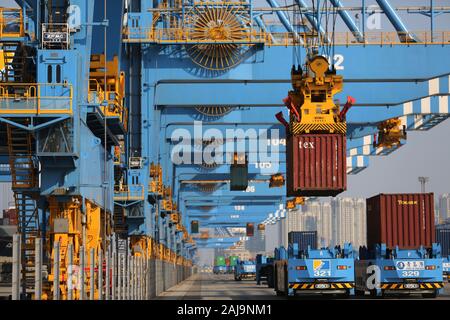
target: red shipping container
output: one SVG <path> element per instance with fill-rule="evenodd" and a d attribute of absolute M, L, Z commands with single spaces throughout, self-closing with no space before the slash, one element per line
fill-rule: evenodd
<path fill-rule="evenodd" d="M 254 235 L 254 224 L 252 223 L 247 223 L 246 228 L 246 236 L 249 237 L 253 237 Z"/>
<path fill-rule="evenodd" d="M 287 196 L 334 196 L 346 190 L 346 137 L 341 134 L 304 134 L 288 136 L 287 153 Z"/>
<path fill-rule="evenodd" d="M 367 224 L 367 243 L 369 247 L 373 246 L 380 243 L 385 243 L 388 248 L 393 248 L 398 245 L 402 249 L 413 249 L 421 246 L 430 247 L 435 241 L 434 202 L 434 193 L 417 194 L 380 194 L 366 200 Z"/>
<path fill-rule="evenodd" d="M 3 216 L 6 220 L 7 218 L 8 225 L 17 225 L 18 223 L 18 217 L 16 211 L 16 209 L 7 209 L 3 211 Z"/>

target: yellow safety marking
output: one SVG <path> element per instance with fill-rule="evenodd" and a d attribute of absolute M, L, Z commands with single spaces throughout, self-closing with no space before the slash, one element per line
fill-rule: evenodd
<path fill-rule="evenodd" d="M 308 285 L 307 284 L 303 284 L 302 287 L 302 289 L 306 289 Z"/>
<path fill-rule="evenodd" d="M 336 284 L 338 288 L 343 288 L 343 286 L 342 285 L 338 283 L 339 284 Z"/>
<path fill-rule="evenodd" d="M 429 283 L 426 283 L 426 286 L 429 288 L 433 288 L 433 285 Z"/>
<path fill-rule="evenodd" d="M 388 286 L 388 284 L 383 284 L 382 287 L 382 289 L 386 289 Z"/>
<path fill-rule="evenodd" d="M 308 133 L 311 131 L 324 131 L 322 130 L 328 131 L 334 133 L 346 133 L 346 123 L 323 124 L 303 124 L 299 122 L 291 122 L 291 130 L 292 134 L 295 134 Z"/>
<path fill-rule="evenodd" d="M 391 287 L 391 289 L 396 289 L 398 285 L 399 284 L 392 284 Z"/>

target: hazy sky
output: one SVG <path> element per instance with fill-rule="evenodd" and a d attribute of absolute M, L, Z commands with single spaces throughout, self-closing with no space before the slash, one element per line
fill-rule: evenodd
<path fill-rule="evenodd" d="M 418 181 L 418 176 L 429 176 L 430 180 L 427 185 L 427 191 L 438 194 L 450 192 L 450 120 L 447 120 L 430 130 L 424 132 L 408 131 L 407 143 L 398 150 L 387 156 L 381 156 L 369 157 L 369 167 L 358 174 L 348 176 L 348 191 L 339 196 L 355 196 L 368 197 L 381 192 L 387 193 L 398 192 L 420 192 L 420 184 Z"/>

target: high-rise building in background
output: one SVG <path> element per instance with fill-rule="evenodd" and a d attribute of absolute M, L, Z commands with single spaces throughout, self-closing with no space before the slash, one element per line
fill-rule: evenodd
<path fill-rule="evenodd" d="M 265 251 L 265 230 L 256 230 L 253 237 L 249 237 L 247 241 L 245 241 L 245 249 L 253 253 L 264 253 Z"/>
<path fill-rule="evenodd" d="M 336 198 L 331 201 L 333 225 L 333 239 L 332 243 L 336 245 L 341 245 L 345 243 L 351 243 L 355 249 L 362 245 L 366 245 L 366 218 L 365 199 L 361 198 Z"/>
<path fill-rule="evenodd" d="M 292 210 L 288 213 L 287 222 L 287 232 L 294 231 L 317 231 L 318 237 L 319 247 L 332 246 L 349 242 L 356 248 L 366 243 L 366 222 L 365 199 L 361 198 L 336 198 L 329 201 L 307 201 L 303 206 L 296 210 Z"/>
<path fill-rule="evenodd" d="M 439 208 L 439 212 L 438 214 L 439 218 L 439 222 L 443 223 L 444 222 L 450 219 L 450 194 L 446 193 L 439 196 L 438 204 Z"/>

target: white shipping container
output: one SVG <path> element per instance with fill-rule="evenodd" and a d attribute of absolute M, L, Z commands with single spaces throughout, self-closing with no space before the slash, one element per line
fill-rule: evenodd
<path fill-rule="evenodd" d="M 14 207 L 14 197 L 13 195 L 11 182 L 0 182 L 0 218 L 3 218 L 3 210 L 8 209 L 11 207 Z"/>

